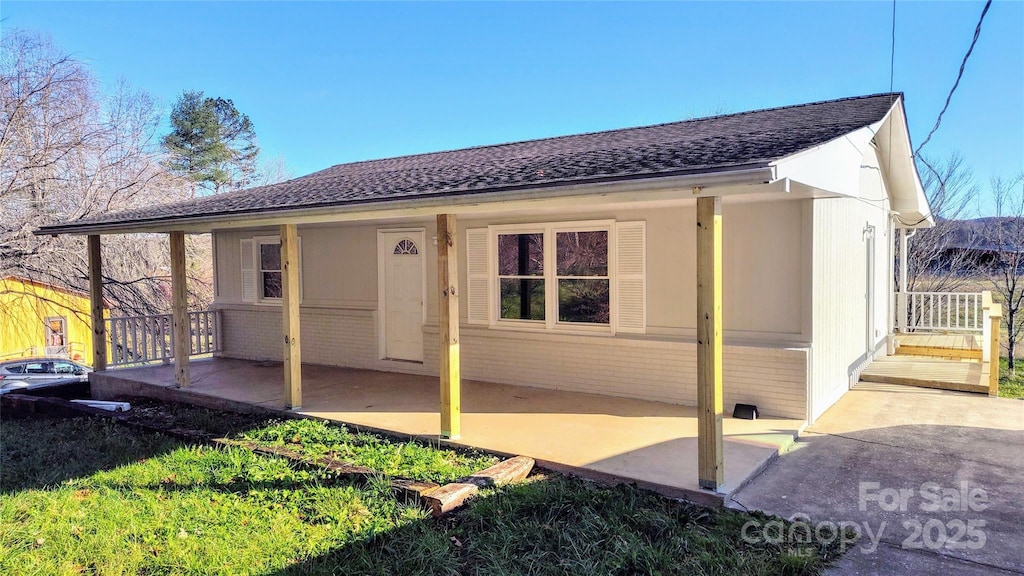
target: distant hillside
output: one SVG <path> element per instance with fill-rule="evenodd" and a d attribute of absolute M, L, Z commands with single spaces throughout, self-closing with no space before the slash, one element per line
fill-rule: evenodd
<path fill-rule="evenodd" d="M 961 220 L 949 220 L 941 221 L 942 226 L 946 229 L 943 235 L 943 248 L 947 250 L 973 250 L 985 252 L 1008 252 L 1019 251 L 1024 247 L 1015 241 L 1013 246 L 1005 242 L 1001 247 L 998 243 L 999 237 L 1019 239 L 1024 243 L 1024 218 L 1018 217 L 986 217 L 977 219 Z"/>

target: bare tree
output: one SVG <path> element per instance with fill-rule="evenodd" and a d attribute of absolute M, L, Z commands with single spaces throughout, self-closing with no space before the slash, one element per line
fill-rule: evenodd
<path fill-rule="evenodd" d="M 282 182 L 292 179 L 295 175 L 288 166 L 283 156 L 278 156 L 270 160 L 264 160 L 261 165 L 254 179 L 254 186 L 265 186 Z"/>
<path fill-rule="evenodd" d="M 988 257 L 987 270 L 993 289 L 999 295 L 1003 309 L 1003 322 L 1006 328 L 1008 367 L 1011 375 L 1015 375 L 1015 348 L 1024 331 L 1019 315 L 1024 301 L 1024 174 L 1011 179 L 995 177 L 990 181 L 996 208 L 996 217 L 984 221 L 980 230 L 984 242 L 979 246 Z"/>
<path fill-rule="evenodd" d="M 0 251 L 0 277 L 14 275 L 78 289 L 86 287 L 87 267 L 83 238 L 73 237 L 36 237 L 32 231 L 43 225 L 74 220 L 123 209 L 186 198 L 188 187 L 163 169 L 157 134 L 160 120 L 151 97 L 120 82 L 109 95 L 101 95 L 95 78 L 84 65 L 60 51 L 48 38 L 34 32 L 6 31 L 0 45 Z M 146 314 L 167 309 L 166 271 L 169 259 L 166 236 L 143 235 L 134 237 L 110 236 L 104 238 L 106 295 L 122 313 Z M 211 283 L 197 274 L 191 284 L 201 290 Z"/>
<path fill-rule="evenodd" d="M 959 290 L 972 281 L 971 274 L 974 268 L 970 252 L 957 249 L 962 232 L 960 221 L 971 216 L 978 196 L 979 188 L 973 181 L 973 173 L 959 153 L 955 152 L 940 162 L 919 156 L 918 163 L 923 185 L 935 223 L 935 227 L 917 230 L 908 242 L 907 271 L 907 291 L 953 292 Z M 916 222 L 903 222 L 908 225 Z"/>

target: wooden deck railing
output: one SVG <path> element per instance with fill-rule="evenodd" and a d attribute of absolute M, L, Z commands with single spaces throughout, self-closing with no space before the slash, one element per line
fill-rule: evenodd
<path fill-rule="evenodd" d="M 953 292 L 907 292 L 897 294 L 897 326 L 901 332 L 938 331 L 947 332 L 951 331 L 982 332 L 984 328 L 983 293 Z"/>
<path fill-rule="evenodd" d="M 108 319 L 107 331 L 110 341 L 110 358 L 107 365 L 114 367 L 159 362 L 168 363 L 175 355 L 172 333 L 172 314 L 167 314 L 142 316 L 116 317 Z M 205 355 L 220 351 L 220 329 L 221 323 L 220 312 L 215 310 L 189 312 L 188 317 L 190 350 L 189 356 Z"/>

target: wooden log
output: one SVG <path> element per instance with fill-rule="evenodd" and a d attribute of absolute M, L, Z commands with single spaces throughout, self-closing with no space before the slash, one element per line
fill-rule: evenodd
<path fill-rule="evenodd" d="M 188 315 L 187 300 L 186 269 L 186 259 L 184 241 L 184 232 L 178 231 L 172 231 L 169 236 L 170 242 L 171 275 L 172 291 L 172 330 L 174 345 L 174 355 L 175 377 L 177 386 L 181 388 L 187 387 L 190 381 L 189 366 L 189 359 L 191 352 L 190 324 Z"/>
<path fill-rule="evenodd" d="M 456 216 L 451 214 L 438 214 L 437 219 L 437 239 L 439 310 L 439 343 L 440 401 L 441 437 L 447 439 L 458 439 L 461 433 L 461 393 L 458 284 L 457 257 L 455 242 L 456 232 Z"/>
<path fill-rule="evenodd" d="M 107 339 L 104 313 L 101 244 L 99 235 L 88 235 L 88 264 L 92 334 L 92 366 L 95 371 L 102 371 L 107 369 Z"/>
<path fill-rule="evenodd" d="M 438 517 L 455 509 L 463 505 L 467 499 L 478 493 L 479 489 L 478 485 L 470 483 L 460 483 L 451 483 L 441 487 L 427 494 L 422 497 L 423 501 L 428 507 L 434 517 Z"/>
<path fill-rule="evenodd" d="M 478 485 L 479 487 L 500 486 L 524 480 L 533 469 L 535 462 L 532 458 L 521 456 L 516 456 L 476 473 L 464 480 L 464 482 Z"/>
<path fill-rule="evenodd" d="M 522 456 L 517 456 L 478 472 L 457 482 L 448 484 L 426 494 L 422 496 L 423 501 L 430 509 L 433 516 L 439 516 L 461 506 L 466 500 L 474 495 L 482 488 L 492 486 L 502 486 L 507 484 L 521 481 L 527 477 L 534 467 L 534 459 Z"/>
<path fill-rule="evenodd" d="M 698 423 L 698 474 L 699 486 L 704 489 L 717 490 L 724 482 L 723 447 L 722 338 L 722 214 L 720 197 L 702 197 L 697 199 L 697 379 Z"/>
<path fill-rule="evenodd" d="M 284 335 L 284 343 L 283 360 L 285 376 L 285 403 L 287 408 L 298 410 L 302 404 L 300 324 L 299 301 L 300 297 L 299 274 L 298 238 L 296 224 L 287 224 L 280 227 L 280 242 L 283 292 L 282 297 L 282 323 Z"/>

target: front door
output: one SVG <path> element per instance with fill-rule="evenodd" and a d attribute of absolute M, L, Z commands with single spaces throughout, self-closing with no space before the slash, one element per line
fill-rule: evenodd
<path fill-rule="evenodd" d="M 383 232 L 381 236 L 383 289 L 384 295 L 382 309 L 384 337 L 384 357 L 388 359 L 412 361 L 423 361 L 423 355 L 424 271 L 423 236 L 422 232 Z"/>

